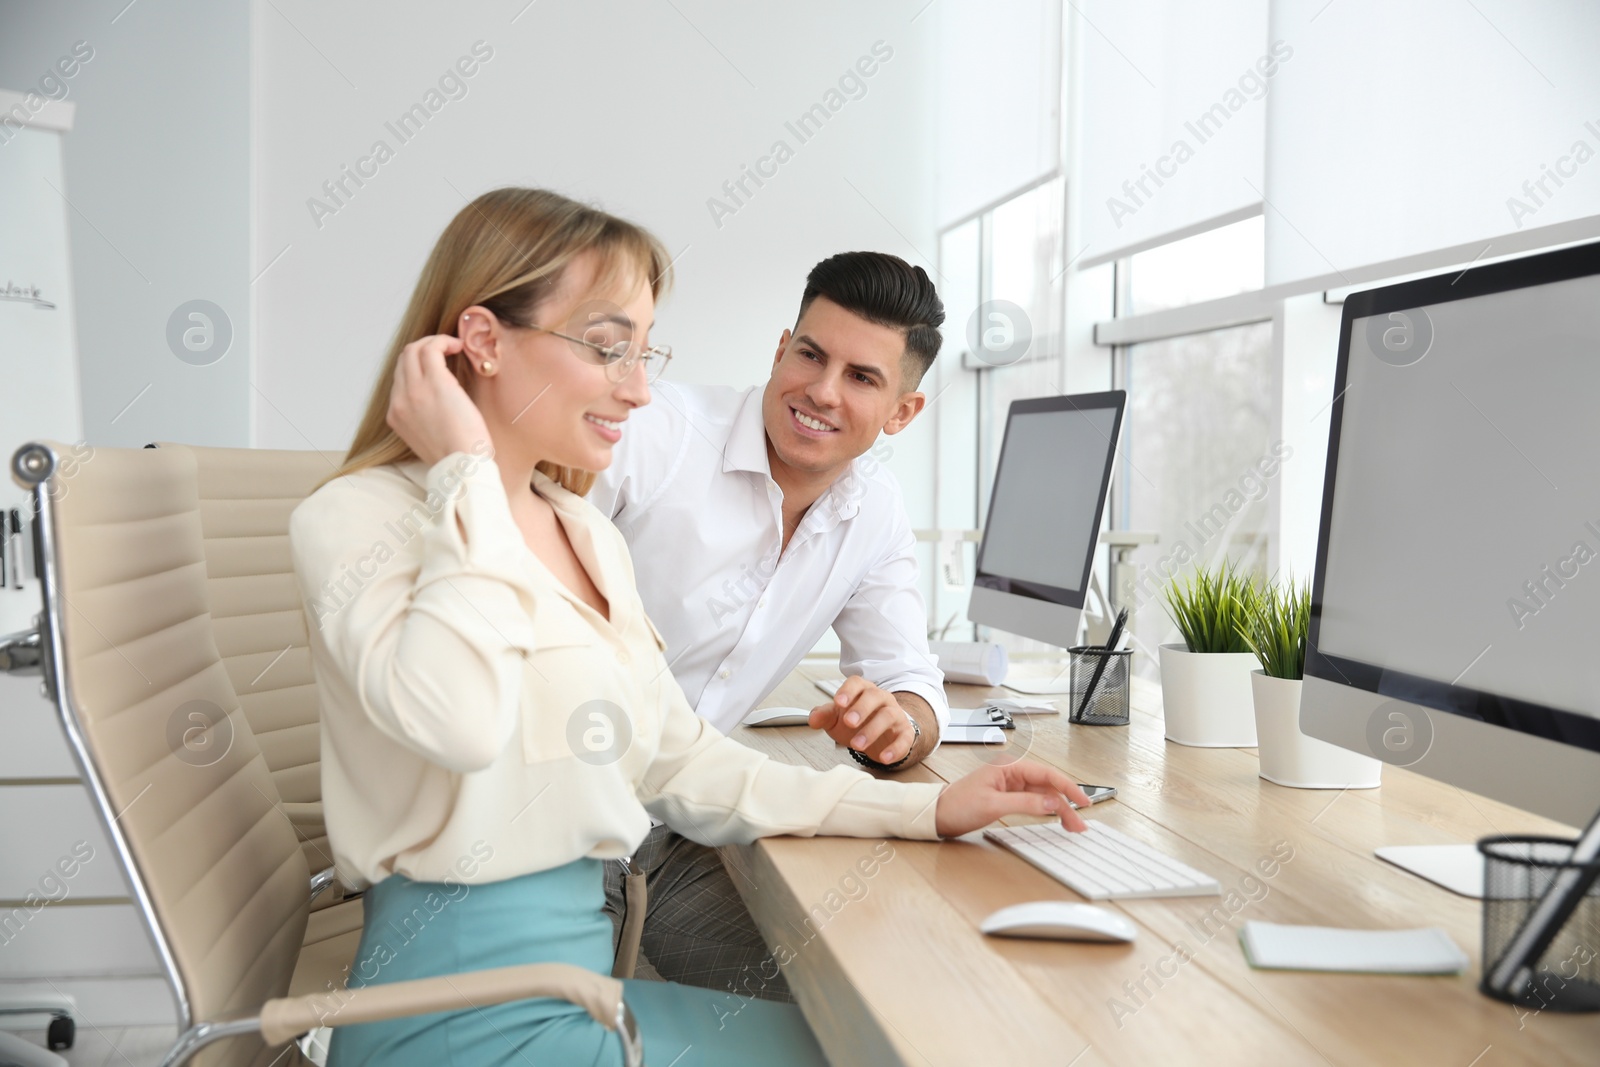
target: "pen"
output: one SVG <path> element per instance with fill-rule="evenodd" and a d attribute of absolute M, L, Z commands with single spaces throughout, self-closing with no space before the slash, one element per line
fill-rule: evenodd
<path fill-rule="evenodd" d="M 10 539 L 8 530 L 0 529 L 0 549 L 0 585 L 4 585 L 8 571 L 7 559 L 9 551 L 9 545 Z"/>
<path fill-rule="evenodd" d="M 10 545 L 10 560 L 13 588 L 22 589 L 20 562 L 22 548 L 21 533 L 22 527 L 19 509 L 12 508 L 9 514 L 10 538 L 13 539 Z"/>
<path fill-rule="evenodd" d="M 1095 691 L 1109 661 L 1110 656 L 1100 656 L 1084 693 L 1078 712 L 1080 717 L 1086 712 L 1094 695 Z M 1117 616 L 1105 647 L 1107 651 L 1114 651 L 1121 637 L 1128 615 L 1128 609 L 1124 606 Z"/>

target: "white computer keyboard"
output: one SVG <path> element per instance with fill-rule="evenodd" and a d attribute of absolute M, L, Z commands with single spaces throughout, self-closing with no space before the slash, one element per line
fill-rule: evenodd
<path fill-rule="evenodd" d="M 813 679 L 814 684 L 822 691 L 829 696 L 834 696 L 843 684 L 845 679 L 841 677 L 833 677 L 824 679 Z"/>
<path fill-rule="evenodd" d="M 1083 896 L 1092 900 L 1221 895 L 1218 881 L 1102 823 L 1090 822 L 1087 831 L 1071 834 L 1055 822 L 985 830 L 984 836 L 1014 853 Z"/>

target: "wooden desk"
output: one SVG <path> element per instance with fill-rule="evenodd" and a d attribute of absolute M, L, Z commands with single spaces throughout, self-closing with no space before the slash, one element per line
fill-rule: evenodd
<path fill-rule="evenodd" d="M 833 1063 L 1090 1067 L 1094 1065 L 1405 1064 L 1490 1067 L 1507 1063 L 1592 1065 L 1600 1059 L 1600 1016 L 1533 1015 L 1478 994 L 1479 906 L 1375 859 L 1376 845 L 1463 842 L 1496 832 L 1572 832 L 1568 829 L 1390 765 L 1378 791 L 1296 790 L 1260 780 L 1254 750 L 1186 748 L 1163 740 L 1159 687 L 1136 678 L 1130 727 L 1069 726 L 1064 715 L 1031 716 L 1001 754 L 971 745 L 948 745 L 906 780 L 953 780 L 988 758 L 1012 758 L 1018 748 L 1089 783 L 1116 785 L 1120 796 L 1089 814 L 1219 878 L 1224 897 L 1108 902 L 1140 927 L 1136 944 L 1116 945 L 990 939 L 977 932 L 981 918 L 1000 907 L 1035 899 L 1079 899 L 1072 891 L 975 835 L 954 843 L 778 838 L 724 851 L 735 879 Z M 1444 927 L 1473 959 L 1473 969 L 1458 977 L 1388 977 L 1251 970 L 1236 940 L 1238 927 L 1249 919 L 1358 928 Z M 849 759 L 844 749 L 803 727 L 738 730 L 739 739 L 784 761 L 827 767 Z M 812 706 L 824 699 L 801 669 L 776 690 L 766 706 Z M 994 690 L 952 686 L 952 699 L 969 705 Z"/>

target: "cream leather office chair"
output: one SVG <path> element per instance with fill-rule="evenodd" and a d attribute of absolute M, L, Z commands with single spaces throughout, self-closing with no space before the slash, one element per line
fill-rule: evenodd
<path fill-rule="evenodd" d="M 281 807 L 270 769 L 236 695 L 213 633 L 195 454 L 185 449 L 99 450 L 63 469 L 64 447 L 46 442 L 26 445 L 12 457 L 12 474 L 34 492 L 35 551 L 44 610 L 39 643 L 46 683 L 82 776 L 143 916 L 177 1005 L 180 1035 L 163 1066 L 287 1067 L 305 1062 L 287 1042 L 317 1025 L 335 1026 L 547 996 L 569 999 L 621 1037 L 629 1064 L 642 1062 L 637 1032 L 617 980 L 560 964 L 540 964 L 365 988 L 288 997 L 306 932 L 312 881 L 298 834 Z"/>
<path fill-rule="evenodd" d="M 319 715 L 306 626 L 290 558 L 287 523 L 294 508 L 336 469 L 340 456 L 312 451 L 205 448 L 162 442 L 153 447 L 186 452 L 195 464 L 212 631 L 234 690 L 263 755 L 286 814 L 298 832 L 309 868 L 316 872 L 332 865 L 320 801 L 320 742 Z"/>
<path fill-rule="evenodd" d="M 234 691 L 273 780 L 281 809 L 295 830 L 310 871 L 331 874 L 334 863 L 323 820 L 320 789 L 320 710 L 310 658 L 307 629 L 288 546 L 288 522 L 293 509 L 337 468 L 339 456 L 312 451 L 205 448 L 163 442 L 154 447 L 182 452 L 194 460 L 212 631 Z M 315 896 L 290 995 L 325 991 L 341 984 L 358 945 L 363 919 L 361 899 L 345 899 L 336 878 Z"/>

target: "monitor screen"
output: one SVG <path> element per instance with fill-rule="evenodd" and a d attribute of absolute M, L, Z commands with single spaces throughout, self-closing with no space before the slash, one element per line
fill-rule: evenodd
<path fill-rule="evenodd" d="M 977 561 L 978 585 L 1019 595 L 1080 606 L 1097 537 L 1122 407 L 1122 392 L 1014 402 L 1010 411 L 991 496 L 990 508 Z"/>
<path fill-rule="evenodd" d="M 1594 273 L 1490 291 L 1458 300 L 1440 283 L 1415 291 L 1434 300 L 1396 308 L 1395 290 L 1382 291 L 1370 315 L 1348 308 L 1341 380 L 1330 454 L 1331 491 L 1326 499 L 1312 644 L 1321 658 L 1307 665 L 1310 674 L 1590 747 L 1599 731 L 1566 716 L 1600 720 L 1600 466 L 1593 447 L 1600 408 L 1600 275 Z"/>

